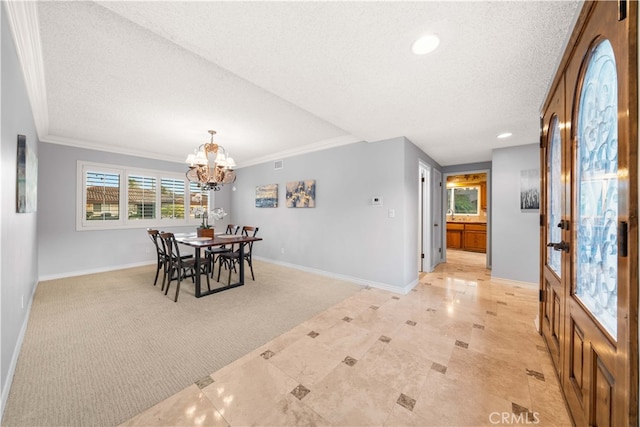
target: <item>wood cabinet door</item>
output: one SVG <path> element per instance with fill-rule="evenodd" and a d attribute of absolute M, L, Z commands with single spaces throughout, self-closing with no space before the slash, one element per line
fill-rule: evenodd
<path fill-rule="evenodd" d="M 462 247 L 462 236 L 463 232 L 460 230 L 447 230 L 447 248 L 457 249 L 461 249 Z"/>
<path fill-rule="evenodd" d="M 542 153 L 544 176 L 543 206 L 545 219 L 540 241 L 547 252 L 543 258 L 541 286 L 546 296 L 541 305 L 545 318 L 558 319 L 557 333 L 553 321 L 543 327 L 543 334 L 553 356 L 571 414 L 576 425 L 612 426 L 637 425 L 638 395 L 638 363 L 637 190 L 637 2 L 586 2 L 560 69 L 561 77 L 546 102 L 543 113 L 543 142 Z M 555 152 L 560 153 L 560 178 L 553 176 Z M 552 144 L 556 138 L 556 128 L 561 146 L 560 151 Z M 556 116 L 558 127 L 553 124 Z M 564 96 L 564 112 L 561 106 Z"/>

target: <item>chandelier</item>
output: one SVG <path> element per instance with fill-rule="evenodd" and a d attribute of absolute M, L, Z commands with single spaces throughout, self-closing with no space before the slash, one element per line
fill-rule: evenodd
<path fill-rule="evenodd" d="M 185 162 L 189 164 L 189 169 L 186 173 L 187 179 L 191 182 L 197 183 L 200 188 L 204 190 L 219 190 L 223 184 L 233 183 L 236 178 L 235 172 L 233 170 L 236 166 L 233 158 L 229 157 L 225 148 L 213 142 L 213 136 L 217 132 L 213 130 L 207 131 L 211 136 L 210 142 L 201 145 L 193 154 L 189 154 Z"/>

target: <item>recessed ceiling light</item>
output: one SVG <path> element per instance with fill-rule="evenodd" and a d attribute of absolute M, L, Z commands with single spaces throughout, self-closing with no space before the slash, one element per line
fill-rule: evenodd
<path fill-rule="evenodd" d="M 504 132 L 506 133 L 503 133 L 497 136 L 497 138 L 502 139 L 507 138 L 513 135 L 511 134 L 513 133 L 508 132 Z"/>
<path fill-rule="evenodd" d="M 435 50 L 438 46 L 440 41 L 437 35 L 430 34 L 421 37 L 414 42 L 412 46 L 412 50 L 414 54 L 419 55 L 423 55 L 431 52 Z"/>

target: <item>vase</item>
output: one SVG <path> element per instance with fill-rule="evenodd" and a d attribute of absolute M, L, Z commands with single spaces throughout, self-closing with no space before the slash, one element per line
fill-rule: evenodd
<path fill-rule="evenodd" d="M 197 227 L 197 237 L 207 237 L 213 239 L 214 237 L 214 228 L 203 228 L 199 227 L 198 229 Z"/>

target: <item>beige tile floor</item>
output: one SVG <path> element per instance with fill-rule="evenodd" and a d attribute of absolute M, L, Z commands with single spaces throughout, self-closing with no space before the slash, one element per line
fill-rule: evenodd
<path fill-rule="evenodd" d="M 228 426 L 296 426 L 300 425 L 349 426 L 459 426 L 524 425 L 569 426 L 571 422 L 563 402 L 550 357 L 541 336 L 535 331 L 534 320 L 537 311 L 536 290 L 490 281 L 490 271 L 482 268 L 486 259 L 479 254 L 449 252 L 449 263 L 439 265 L 435 272 L 421 275 L 420 282 L 407 296 L 372 288 L 364 289 L 324 312 L 126 422 L 125 426 Z"/>

